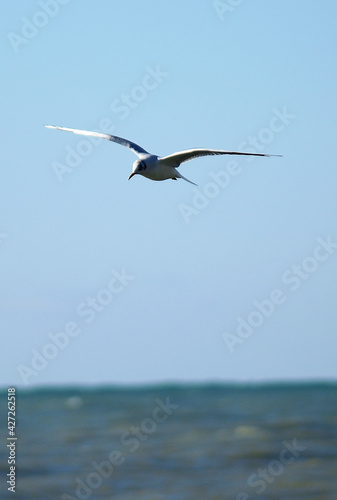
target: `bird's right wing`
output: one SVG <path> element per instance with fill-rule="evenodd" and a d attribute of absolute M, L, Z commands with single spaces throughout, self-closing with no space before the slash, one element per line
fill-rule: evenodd
<path fill-rule="evenodd" d="M 279 155 L 273 155 L 261 153 L 238 152 L 234 151 L 216 150 L 200 148 L 192 149 L 175 153 L 162 158 L 161 156 L 160 161 L 165 163 L 177 168 L 181 163 L 191 160 L 198 157 L 212 155 L 236 155 L 259 156 L 263 156 L 267 157 L 272 156 L 281 156 Z"/>
<path fill-rule="evenodd" d="M 76 134 L 96 137 L 103 138 L 108 140 L 122 145 L 132 150 L 137 156 L 141 157 L 141 156 L 149 154 L 148 152 L 138 145 L 126 139 L 120 137 L 102 133 L 98 132 L 88 131 L 63 127 L 49 125 L 45 125 L 45 127 L 72 132 Z"/>

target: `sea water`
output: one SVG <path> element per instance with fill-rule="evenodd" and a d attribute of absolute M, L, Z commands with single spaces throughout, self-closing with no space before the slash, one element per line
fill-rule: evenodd
<path fill-rule="evenodd" d="M 259 385 L 170 385 L 147 387 L 72 387 L 16 390 L 16 493 L 7 492 L 8 459 L 6 410 L 7 406 L 7 391 L 1 391 L 1 472 L 0 498 L 47 500 L 100 499 L 123 500 L 301 500 L 337 500 L 337 385 L 332 383 L 294 384 Z"/>

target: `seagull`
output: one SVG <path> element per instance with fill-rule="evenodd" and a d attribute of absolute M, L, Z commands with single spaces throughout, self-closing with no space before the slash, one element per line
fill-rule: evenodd
<path fill-rule="evenodd" d="M 107 139 L 108 140 L 122 145 L 129 148 L 140 158 L 133 163 L 133 169 L 128 179 L 130 180 L 134 175 L 138 174 L 155 181 L 160 181 L 168 179 L 176 180 L 180 178 L 192 184 L 197 185 L 180 174 L 177 169 L 182 163 L 198 157 L 210 155 L 231 155 L 262 156 L 266 157 L 275 156 L 283 156 L 258 153 L 242 152 L 196 148 L 177 152 L 167 156 L 161 157 L 151 154 L 147 151 L 132 141 L 113 135 L 103 133 L 49 125 L 45 125 L 45 127 L 55 129 L 66 131 L 81 135 Z"/>

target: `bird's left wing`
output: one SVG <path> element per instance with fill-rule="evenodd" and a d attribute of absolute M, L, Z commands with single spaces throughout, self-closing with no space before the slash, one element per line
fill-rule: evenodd
<path fill-rule="evenodd" d="M 150 154 L 148 152 L 138 145 L 126 139 L 120 137 L 102 133 L 98 132 L 88 131 L 82 130 L 50 125 L 45 125 L 45 127 L 72 132 L 76 134 L 95 137 L 103 138 L 113 142 L 115 142 L 129 148 L 138 156 Z"/>
<path fill-rule="evenodd" d="M 282 156 L 280 155 L 274 155 L 259 153 L 240 152 L 219 150 L 206 149 L 200 148 L 195 148 L 197 149 L 192 149 L 175 153 L 161 158 L 160 159 L 163 163 L 168 164 L 176 168 L 182 163 L 193 159 L 198 157 L 212 155 L 237 155 L 260 156 L 267 156 L 265 157 L 274 156 Z"/>

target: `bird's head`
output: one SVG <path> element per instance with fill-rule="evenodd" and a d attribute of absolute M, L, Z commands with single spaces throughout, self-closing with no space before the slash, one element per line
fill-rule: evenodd
<path fill-rule="evenodd" d="M 145 172 L 147 167 L 146 166 L 145 162 L 142 160 L 136 160 L 133 164 L 133 170 L 128 179 L 130 180 L 133 176 L 137 174 L 144 175 Z"/>

